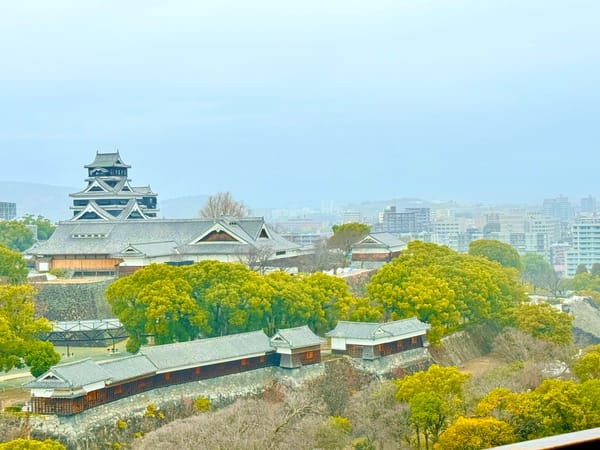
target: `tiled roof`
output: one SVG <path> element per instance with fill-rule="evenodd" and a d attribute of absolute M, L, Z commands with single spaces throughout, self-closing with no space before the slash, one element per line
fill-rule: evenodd
<path fill-rule="evenodd" d="M 177 248 L 177 244 L 173 241 L 167 241 L 164 242 L 137 243 L 133 245 L 128 246 L 121 251 L 122 254 L 129 254 L 126 250 L 130 248 L 136 251 L 141 255 L 145 255 L 149 257 L 166 256 L 175 254 L 175 249 Z"/>
<path fill-rule="evenodd" d="M 164 345 L 143 347 L 139 352 L 145 356 L 161 371 L 173 370 L 186 367 L 194 367 L 211 364 L 216 362 L 242 358 L 266 353 L 273 350 L 270 344 L 269 339 L 263 331 L 255 331 L 218 337 Z"/>
<path fill-rule="evenodd" d="M 110 376 L 110 380 L 111 384 L 141 377 L 146 375 L 150 375 L 156 373 L 156 367 L 145 355 L 135 355 L 132 356 L 111 360 L 98 363 L 100 367 L 106 371 Z"/>
<path fill-rule="evenodd" d="M 422 322 L 415 317 L 391 322 L 383 323 L 357 322 L 339 321 L 335 329 L 325 334 L 330 337 L 365 339 L 370 339 L 374 340 L 386 336 L 401 336 L 409 334 L 424 334 L 430 325 Z"/>
<path fill-rule="evenodd" d="M 385 232 L 380 232 L 378 233 L 371 233 L 364 238 L 353 246 L 354 248 L 370 247 L 377 244 L 374 244 L 367 241 L 371 240 L 375 240 L 379 244 L 390 249 L 404 248 L 406 247 L 406 243 L 393 234 Z"/>
<path fill-rule="evenodd" d="M 144 221 L 113 220 L 108 223 L 100 220 L 72 221 L 60 222 L 50 239 L 36 243 L 33 247 L 26 251 L 27 254 L 48 256 L 70 254 L 93 254 L 118 255 L 130 245 L 142 244 L 146 245 L 156 243 L 175 242 L 178 253 L 191 255 L 232 254 L 247 253 L 250 249 L 265 245 L 270 246 L 275 251 L 285 251 L 298 250 L 299 246 L 270 231 L 272 240 L 255 240 L 248 230 L 254 233 L 255 229 L 263 226 L 265 221 L 261 218 L 241 219 L 234 224 L 230 224 L 224 221 L 218 221 L 224 230 L 229 230 L 246 241 L 245 243 L 225 242 L 217 242 L 190 244 L 216 224 L 214 219 L 155 219 Z M 102 236 L 93 237 L 94 234 Z"/>
<path fill-rule="evenodd" d="M 95 362 L 89 358 L 80 361 L 57 365 L 53 367 L 48 371 L 37 379 L 23 385 L 29 388 L 77 388 L 99 382 L 110 380 L 110 374 Z"/>
<path fill-rule="evenodd" d="M 299 327 L 279 330 L 271 339 L 271 345 L 276 348 L 284 347 L 287 348 L 299 348 L 319 345 L 324 341 L 322 339 L 311 331 L 307 325 Z"/>
<path fill-rule="evenodd" d="M 129 168 L 132 167 L 123 162 L 118 152 L 114 153 L 97 153 L 94 161 L 90 164 L 83 166 L 86 168 L 94 168 L 117 167 Z"/>

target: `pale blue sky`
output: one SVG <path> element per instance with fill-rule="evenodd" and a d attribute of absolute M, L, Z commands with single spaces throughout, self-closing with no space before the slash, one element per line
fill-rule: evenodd
<path fill-rule="evenodd" d="M 576 200 L 589 194 L 600 196 L 599 173 L 600 163 L 600 3 L 596 0 L 504 0 L 286 1 L 25 1 L 3 3 L 0 15 L 0 179 L 83 187 L 84 165 L 92 161 L 96 151 L 119 151 L 130 166 L 134 184 L 149 184 L 163 198 L 228 191 L 252 207 L 281 206 L 310 200 L 361 201 L 399 197 L 490 202 L 527 202 L 564 194 Z"/>

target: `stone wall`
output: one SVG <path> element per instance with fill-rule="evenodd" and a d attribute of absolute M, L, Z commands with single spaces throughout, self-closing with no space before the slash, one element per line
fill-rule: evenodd
<path fill-rule="evenodd" d="M 39 290 L 36 299 L 36 309 L 51 321 L 72 321 L 110 318 L 114 317 L 110 307 L 104 296 L 104 292 L 113 279 L 91 282 L 75 282 L 71 280 L 64 282 L 35 283 L 34 286 Z"/>
<path fill-rule="evenodd" d="M 305 382 L 324 374 L 324 362 L 295 369 L 287 369 L 272 367 L 157 389 L 109 403 L 70 417 L 48 416 L 36 416 L 31 419 L 32 437 L 41 439 L 46 438 L 57 439 L 71 450 L 91 450 L 106 448 L 105 442 L 114 442 L 118 432 L 116 424 L 118 420 L 124 420 L 135 430 L 144 419 L 144 414 L 148 405 L 153 404 L 160 410 L 185 412 L 186 407 L 190 415 L 191 403 L 200 396 L 208 398 L 214 406 L 224 406 L 240 398 L 257 395 L 277 382 L 293 387 L 299 387 Z M 365 372 L 378 379 L 391 376 L 399 376 L 419 370 L 424 370 L 434 362 L 443 365 L 459 365 L 470 359 L 483 355 L 488 351 L 495 332 L 484 327 L 472 327 L 467 331 L 462 331 L 442 340 L 443 346 L 439 348 L 419 348 L 369 361 L 353 358 L 348 358 L 358 370 Z M 183 417 L 184 413 L 178 417 L 167 415 L 172 419 Z M 157 423 L 157 427 L 165 423 Z M 98 439 L 101 435 L 106 439 Z"/>
<path fill-rule="evenodd" d="M 495 337 L 499 331 L 497 327 L 491 324 L 472 325 L 465 330 L 460 331 L 448 336 L 442 338 L 440 347 L 431 347 L 430 352 L 435 362 L 440 365 L 449 366 L 451 365 L 458 366 L 469 360 L 480 357 L 488 353 L 491 349 Z"/>
<path fill-rule="evenodd" d="M 208 398 L 214 406 L 224 406 L 240 398 L 257 395 L 272 385 L 275 381 L 293 386 L 297 386 L 324 373 L 323 363 L 303 367 L 299 369 L 266 368 L 195 382 L 160 388 L 93 408 L 73 416 L 35 416 L 31 418 L 32 437 L 40 439 L 50 438 L 58 440 L 69 449 L 90 450 L 105 448 L 104 442 L 99 442 L 99 435 L 106 438 L 102 441 L 115 442 L 113 436 L 118 434 L 117 420 L 125 420 L 133 430 L 143 419 L 148 405 L 154 404 L 158 410 L 173 411 L 182 411 L 190 408 L 194 400 L 200 396 Z"/>

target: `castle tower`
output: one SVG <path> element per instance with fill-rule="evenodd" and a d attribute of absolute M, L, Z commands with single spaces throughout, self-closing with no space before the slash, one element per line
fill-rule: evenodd
<path fill-rule="evenodd" d="M 132 167 L 124 163 L 118 151 L 114 153 L 101 153 L 97 152 L 95 160 L 91 163 L 84 166 L 88 170 L 87 187 L 82 191 L 70 194 L 73 199 L 72 209 L 73 213 L 72 221 L 85 220 L 126 220 L 133 219 L 142 220 L 156 218 L 158 210 L 157 205 L 157 194 L 152 192 L 150 186 L 135 187 L 130 185 L 130 180 L 128 176 L 128 169 Z"/>

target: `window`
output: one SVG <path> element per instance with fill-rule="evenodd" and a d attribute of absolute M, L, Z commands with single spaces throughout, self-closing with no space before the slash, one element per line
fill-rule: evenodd
<path fill-rule="evenodd" d="M 167 380 L 171 379 L 170 378 L 170 373 L 168 372 L 167 371 L 164 375 L 164 379 Z"/>
<path fill-rule="evenodd" d="M 114 387 L 114 394 L 119 395 L 117 394 L 122 394 L 122 385 L 119 385 Z"/>
<path fill-rule="evenodd" d="M 314 353 L 313 351 L 310 351 L 306 352 L 306 358 L 309 359 L 313 359 L 314 357 Z"/>
<path fill-rule="evenodd" d="M 415 336 L 414 335 L 411 339 L 411 344 L 417 344 L 418 340 L 419 339 Z"/>
<path fill-rule="evenodd" d="M 247 366 L 248 364 L 248 360 L 244 358 L 245 359 L 241 359 L 240 364 L 241 362 L 241 366 Z"/>

